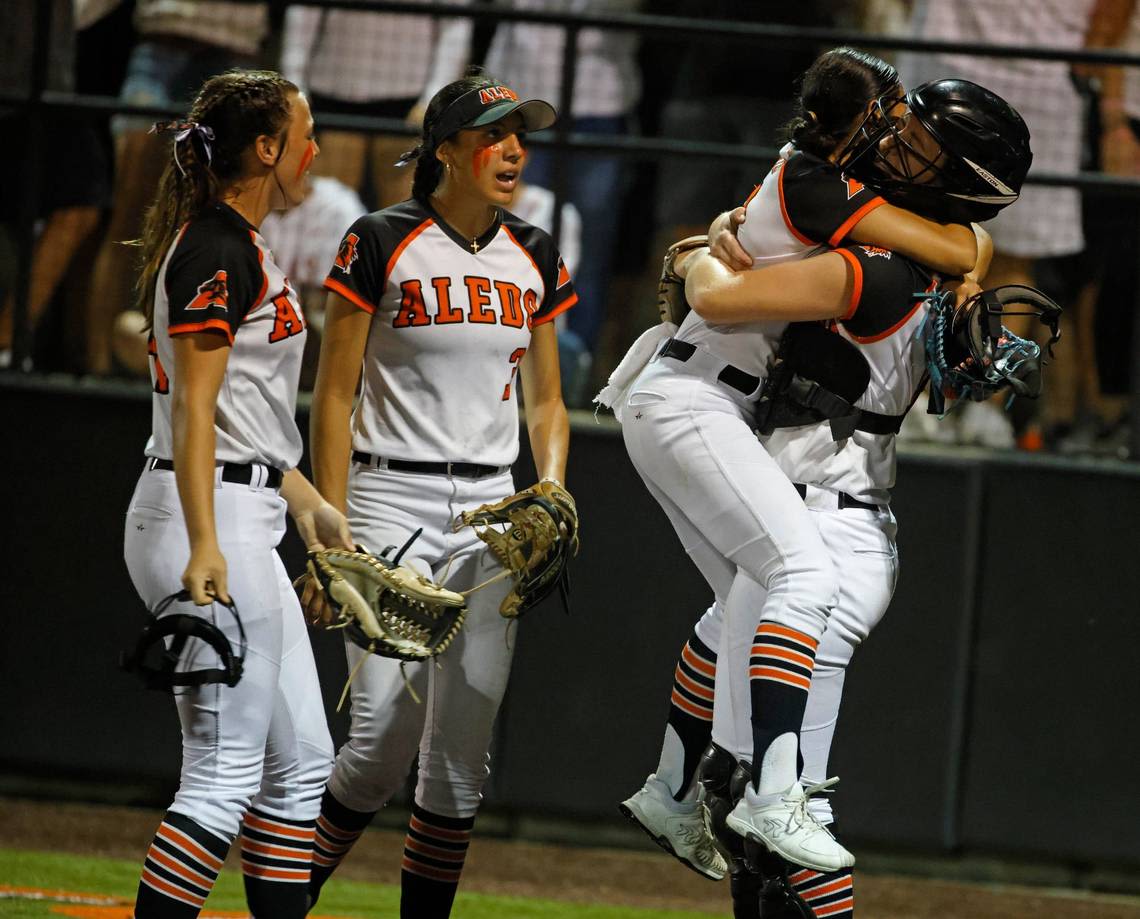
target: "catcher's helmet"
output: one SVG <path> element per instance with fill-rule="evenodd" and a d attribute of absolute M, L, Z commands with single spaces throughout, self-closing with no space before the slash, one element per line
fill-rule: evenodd
<path fill-rule="evenodd" d="M 1004 207 L 1016 201 L 1032 160 L 1029 131 L 1020 115 L 1000 97 L 978 84 L 956 79 L 943 79 L 922 84 L 903 96 L 882 96 L 839 156 L 839 164 L 845 173 L 874 187 L 891 202 L 937 221 L 966 223 L 991 219 Z M 915 130 L 912 119 L 924 130 Z"/>
<path fill-rule="evenodd" d="M 120 653 L 120 669 L 137 674 L 147 688 L 168 691 L 175 687 L 195 687 L 210 683 L 223 683 L 231 687 L 236 686 L 241 679 L 247 647 L 246 635 L 236 604 L 215 600 L 216 604 L 228 610 L 235 620 L 239 636 L 239 648 L 235 651 L 230 641 L 220 628 L 201 616 L 187 613 L 166 613 L 172 604 L 190 602 L 191 596 L 188 590 L 181 590 L 166 597 L 155 606 L 133 649 Z M 198 638 L 213 648 L 220 660 L 221 667 L 195 670 L 175 670 L 190 638 Z M 156 647 L 162 648 L 160 656 L 153 652 Z"/>

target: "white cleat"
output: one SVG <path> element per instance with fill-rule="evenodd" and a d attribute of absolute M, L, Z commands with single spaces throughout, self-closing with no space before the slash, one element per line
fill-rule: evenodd
<path fill-rule="evenodd" d="M 826 782 L 804 789 L 798 782 L 778 797 L 774 803 L 762 804 L 750 783 L 743 797 L 726 819 L 727 826 L 739 835 L 753 839 L 791 863 L 822 872 L 831 872 L 853 866 L 855 859 L 807 809 L 809 795 L 832 786 L 839 779 L 831 779 Z"/>
<path fill-rule="evenodd" d="M 702 805 L 698 802 L 676 802 L 663 782 L 652 773 L 642 788 L 619 806 L 620 811 L 629 819 L 643 829 L 661 848 L 704 877 L 713 880 L 722 880 L 727 872 L 727 863 L 715 846 L 713 838 L 706 828 Z"/>

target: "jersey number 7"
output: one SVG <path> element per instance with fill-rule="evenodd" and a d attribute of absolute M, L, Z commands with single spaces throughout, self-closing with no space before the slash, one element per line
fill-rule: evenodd
<path fill-rule="evenodd" d="M 527 348 L 519 348 L 514 350 L 510 356 L 509 361 L 511 365 L 511 373 L 502 396 L 502 401 L 508 401 L 511 397 L 511 386 L 518 369 L 519 362 L 526 353 Z"/>

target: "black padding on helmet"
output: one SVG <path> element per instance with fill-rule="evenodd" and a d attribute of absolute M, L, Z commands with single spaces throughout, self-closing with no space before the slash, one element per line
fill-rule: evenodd
<path fill-rule="evenodd" d="M 1016 201 L 1032 161 L 1029 130 L 1016 110 L 989 89 L 965 80 L 947 79 L 927 82 L 911 90 L 905 98 L 910 117 L 915 117 L 941 148 L 935 161 L 920 153 L 904 139 L 900 125 L 906 117 L 889 114 L 899 98 L 882 99 L 840 155 L 839 162 L 846 173 L 872 186 L 892 203 L 943 222 L 969 223 L 989 220 L 1003 208 Z M 895 162 L 888 158 L 887 150 L 893 150 Z"/>
<path fill-rule="evenodd" d="M 239 631 L 239 647 L 236 652 L 223 631 L 201 616 L 184 613 L 166 613 L 172 604 L 190 602 L 191 596 L 188 590 L 181 590 L 166 597 L 155 606 L 133 649 L 120 654 L 119 667 L 125 671 L 136 673 L 147 688 L 168 692 L 174 687 L 194 687 L 212 683 L 221 683 L 233 687 L 241 680 L 247 647 L 247 639 L 236 604 L 214 599 L 215 603 L 226 609 L 233 615 Z M 191 638 L 200 639 L 212 647 L 221 659 L 221 667 L 179 672 L 176 668 L 187 643 Z"/>

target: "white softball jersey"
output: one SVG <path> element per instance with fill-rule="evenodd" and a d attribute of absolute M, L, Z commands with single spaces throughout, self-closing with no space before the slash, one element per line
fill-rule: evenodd
<path fill-rule="evenodd" d="M 225 335 L 231 346 L 224 379 L 218 395 L 215 420 L 217 462 L 260 463 L 286 471 L 296 466 L 302 454 L 302 440 L 295 421 L 296 395 L 306 332 L 300 301 L 257 230 L 229 206 L 218 203 L 184 226 L 168 252 L 157 277 L 152 336 L 150 342 L 152 386 L 152 434 L 145 451 L 147 456 L 173 460 L 170 391 L 178 384 L 172 337 L 204 331 Z"/>
<path fill-rule="evenodd" d="M 745 203 L 746 218 L 737 235 L 742 246 L 753 258 L 753 268 L 809 257 L 841 244 L 856 224 L 869 212 L 886 202 L 856 180 L 843 178 L 833 164 L 801 151 L 788 143 L 781 151 L 780 158 Z M 692 311 L 683 322 L 676 337 L 704 348 L 733 365 L 757 377 L 763 377 L 773 350 L 787 323 L 772 321 L 732 324 L 711 324 Z"/>
<path fill-rule="evenodd" d="M 855 407 L 897 417 L 907 412 L 923 383 L 926 370 L 925 352 L 921 332 L 927 314 L 926 303 L 918 294 L 933 290 L 939 279 L 927 269 L 888 250 L 873 246 L 855 245 L 837 250 L 847 258 L 855 273 L 854 303 L 845 318 L 829 323 L 830 327 L 857 347 L 870 366 L 870 383 Z M 763 439 L 766 448 L 790 479 L 845 493 L 871 504 L 886 505 L 895 479 L 895 435 L 878 435 L 860 431 L 841 441 L 834 441 L 828 424 L 814 424 L 801 427 L 780 429 Z"/>
<path fill-rule="evenodd" d="M 461 237 L 425 202 L 412 199 L 356 220 L 346 234 L 324 285 L 372 316 L 364 360 L 362 391 L 353 416 L 353 449 L 388 459 L 511 465 L 518 455 L 517 370 L 530 343 L 532 327 L 552 320 L 577 301 L 570 277 L 550 236 L 504 210 L 476 240 Z"/>

